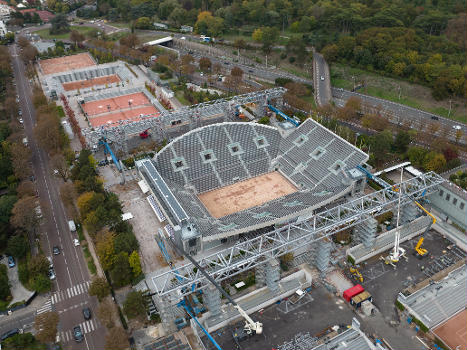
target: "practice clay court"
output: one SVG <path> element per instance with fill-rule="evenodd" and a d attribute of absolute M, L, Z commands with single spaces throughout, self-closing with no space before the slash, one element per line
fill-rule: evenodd
<path fill-rule="evenodd" d="M 42 71 L 44 75 L 52 74 L 69 71 L 92 66 L 96 66 L 95 62 L 89 53 L 81 53 L 74 55 L 61 57 L 48 59 L 40 61 L 40 66 Z"/>
<path fill-rule="evenodd" d="M 258 206 L 270 201 L 287 195 L 296 192 L 297 188 L 279 172 L 273 172 L 252 178 L 220 188 L 200 194 L 199 198 L 211 215 L 216 218 L 220 218 L 243 210 Z"/>
<path fill-rule="evenodd" d="M 467 310 L 464 310 L 440 325 L 433 330 L 433 333 L 452 349 L 465 350 L 467 349 Z"/>
<path fill-rule="evenodd" d="M 105 76 L 93 78 L 92 79 L 76 81 L 67 83 L 63 83 L 62 85 L 65 91 L 70 91 L 80 89 L 89 88 L 89 87 L 102 85 L 116 83 L 121 81 L 119 77 L 118 76 L 114 74 L 114 75 Z"/>
<path fill-rule="evenodd" d="M 159 111 L 154 107 L 146 96 L 141 92 L 88 102 L 81 105 L 92 127 L 97 127 L 108 124 L 112 124 L 122 120 L 133 120 L 137 119 L 142 115 L 152 115 L 157 116 Z"/>

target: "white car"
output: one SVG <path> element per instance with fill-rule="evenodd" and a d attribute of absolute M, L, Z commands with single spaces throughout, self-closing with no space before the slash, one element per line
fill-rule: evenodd
<path fill-rule="evenodd" d="M 453 129 L 457 130 L 461 130 L 461 126 L 459 125 L 453 125 Z"/>
<path fill-rule="evenodd" d="M 78 239 L 74 239 L 73 242 L 74 242 L 74 246 L 80 246 L 80 243 Z"/>
<path fill-rule="evenodd" d="M 51 280 L 55 280 L 56 278 L 56 276 L 53 269 L 51 268 L 50 267 L 48 274 L 48 275 L 50 279 Z"/>
<path fill-rule="evenodd" d="M 18 120 L 20 124 L 23 124 L 24 122 L 22 118 L 19 118 Z"/>
<path fill-rule="evenodd" d="M 320 79 L 322 81 L 326 80 L 325 79 L 324 76 L 321 76 Z"/>

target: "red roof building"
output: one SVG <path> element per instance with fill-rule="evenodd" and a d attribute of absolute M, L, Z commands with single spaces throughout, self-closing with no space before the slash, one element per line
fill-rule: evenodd
<path fill-rule="evenodd" d="M 23 15 L 27 13 L 29 13 L 32 15 L 35 13 L 37 13 L 42 21 L 45 22 L 49 22 L 53 17 L 54 19 L 55 15 L 48 11 L 44 10 L 28 9 L 24 9 L 26 10 L 20 10 L 20 11 Z"/>

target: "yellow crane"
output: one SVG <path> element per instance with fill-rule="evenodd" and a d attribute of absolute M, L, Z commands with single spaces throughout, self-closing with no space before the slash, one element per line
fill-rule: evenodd
<path fill-rule="evenodd" d="M 423 233 L 416 245 L 414 249 L 417 256 L 422 257 L 426 256 L 428 254 L 428 250 L 424 248 L 421 247 L 424 241 L 424 237 L 425 233 L 431 228 L 432 224 L 433 226 L 436 222 L 436 218 L 418 202 L 414 201 L 417 206 L 429 216 L 431 217 L 432 221 L 432 222 Z"/>

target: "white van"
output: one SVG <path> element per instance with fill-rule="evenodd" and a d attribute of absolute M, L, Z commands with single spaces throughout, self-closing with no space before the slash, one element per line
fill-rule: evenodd
<path fill-rule="evenodd" d="M 28 147 L 28 140 L 26 136 L 25 139 L 24 137 L 22 141 L 25 146 Z"/>
<path fill-rule="evenodd" d="M 69 221 L 68 222 L 69 228 L 71 232 L 75 232 L 76 231 L 76 227 L 74 222 L 75 221 L 71 220 Z"/>

